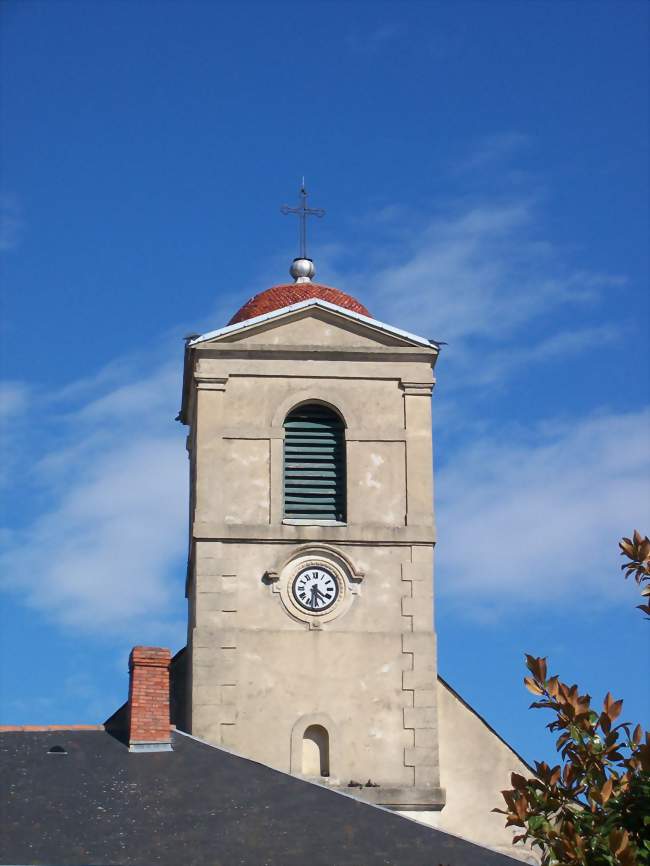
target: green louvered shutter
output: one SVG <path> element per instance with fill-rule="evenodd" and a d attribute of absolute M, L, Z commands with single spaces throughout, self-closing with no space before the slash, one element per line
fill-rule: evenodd
<path fill-rule="evenodd" d="M 345 443 L 343 422 L 334 412 L 318 404 L 302 405 L 290 413 L 285 420 L 284 463 L 284 514 L 286 518 L 345 521 Z"/>

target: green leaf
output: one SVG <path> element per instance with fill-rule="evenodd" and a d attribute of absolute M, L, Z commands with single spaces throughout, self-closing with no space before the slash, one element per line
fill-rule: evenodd
<path fill-rule="evenodd" d="M 534 815 L 527 819 L 528 827 L 529 825 L 530 830 L 535 831 L 542 829 L 547 822 L 545 817 L 542 815 Z"/>

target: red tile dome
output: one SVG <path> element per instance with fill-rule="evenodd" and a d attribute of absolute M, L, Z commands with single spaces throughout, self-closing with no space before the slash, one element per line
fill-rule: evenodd
<path fill-rule="evenodd" d="M 370 313 L 361 303 L 351 296 L 335 288 L 309 282 L 302 282 L 274 286 L 254 296 L 241 307 L 230 320 L 228 324 L 232 325 L 311 298 L 317 298 L 339 306 L 351 311 L 370 317 Z"/>

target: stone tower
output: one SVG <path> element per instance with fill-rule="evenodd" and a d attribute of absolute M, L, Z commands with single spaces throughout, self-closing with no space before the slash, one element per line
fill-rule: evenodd
<path fill-rule="evenodd" d="M 250 300 L 227 326 L 187 342 L 181 420 L 189 426 L 190 486 L 190 545 L 188 575 L 187 723 L 190 733 L 287 772 L 314 778 L 376 803 L 407 810 L 437 810 L 444 804 L 439 777 L 436 648 L 433 614 L 433 554 L 435 539 L 432 481 L 431 398 L 438 345 L 375 320 L 361 304 L 346 293 L 311 282 L 304 274 L 294 284 L 274 287 Z"/>

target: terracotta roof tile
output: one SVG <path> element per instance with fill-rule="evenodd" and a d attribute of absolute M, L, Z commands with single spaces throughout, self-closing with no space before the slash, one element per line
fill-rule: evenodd
<path fill-rule="evenodd" d="M 309 282 L 278 285 L 270 288 L 256 295 L 241 307 L 230 320 L 227 324 L 232 325 L 311 298 L 318 298 L 352 311 L 367 316 L 371 316 L 367 308 L 354 298 L 338 289 L 314 283 Z"/>

